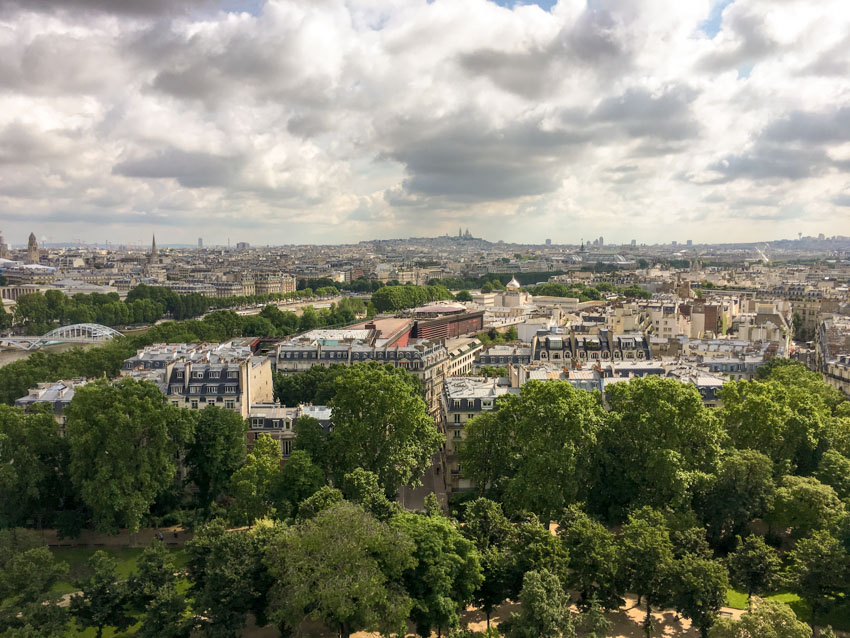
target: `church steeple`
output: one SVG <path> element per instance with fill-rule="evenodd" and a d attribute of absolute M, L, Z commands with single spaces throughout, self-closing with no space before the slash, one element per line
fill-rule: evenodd
<path fill-rule="evenodd" d="M 154 264 L 158 262 L 158 256 L 155 238 L 155 235 L 152 235 L 152 243 L 151 250 L 148 261 L 149 264 Z"/>

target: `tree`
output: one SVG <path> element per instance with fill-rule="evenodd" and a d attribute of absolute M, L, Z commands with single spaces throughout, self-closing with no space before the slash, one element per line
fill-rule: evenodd
<path fill-rule="evenodd" d="M 160 390 L 152 382 L 124 379 L 114 384 L 99 380 L 78 388 L 70 405 L 66 410 L 71 479 L 81 498 L 91 510 L 95 527 L 104 532 L 115 533 L 122 525 L 135 532 L 157 496 L 171 485 L 175 475 L 177 453 L 191 435 L 191 420 L 178 408 L 165 404 Z"/>
<path fill-rule="evenodd" d="M 415 565 L 413 542 L 401 532 L 377 521 L 357 505 L 342 502 L 318 513 L 315 517 L 285 531 L 267 547 L 266 563 L 275 581 L 273 592 L 272 621 L 295 628 L 308 618 L 320 621 L 329 629 L 338 632 L 341 638 L 348 638 L 353 631 L 403 631 L 413 603 L 399 583 L 403 573 Z"/>
<path fill-rule="evenodd" d="M 430 638 L 432 628 L 440 635 L 444 629 L 457 627 L 460 621 L 460 613 L 473 598 L 474 593 L 483 579 L 478 553 L 472 543 L 463 537 L 447 519 L 441 516 L 425 516 L 403 512 L 393 519 L 392 526 L 414 543 L 415 564 L 404 571 L 402 581 L 413 602 L 410 618 L 421 637 Z"/>
<path fill-rule="evenodd" d="M 0 304 L 0 331 L 4 331 L 10 329 L 13 322 L 13 318 L 11 314 L 6 312 L 6 311 L 2 304 Z"/>
<path fill-rule="evenodd" d="M 472 297 L 468 290 L 461 290 L 455 294 L 455 300 L 462 302 L 472 302 Z"/>
<path fill-rule="evenodd" d="M 257 619 L 258 625 L 266 624 L 266 612 L 269 593 L 273 580 L 264 562 L 264 548 L 275 540 L 280 532 L 279 528 L 268 524 L 260 524 L 248 531 L 227 532 L 223 521 L 217 519 L 200 529 L 186 545 L 188 558 L 187 569 L 194 609 L 202 618 L 200 629 L 207 636 L 232 638 L 245 625 L 248 613 L 253 613 Z"/>
<path fill-rule="evenodd" d="M 12 527 L 25 524 L 31 519 L 37 521 L 40 528 L 44 518 L 63 504 L 69 504 L 72 498 L 68 485 L 69 459 L 68 442 L 61 434 L 51 411 L 37 408 L 29 414 L 21 409 L 0 405 L 0 527 Z"/>
<path fill-rule="evenodd" d="M 328 434 L 319 421 L 313 417 L 301 416 L 295 422 L 293 428 L 295 435 L 293 450 L 302 450 L 309 454 L 314 464 L 321 469 L 327 477 L 330 472 L 328 454 Z M 298 378 L 303 375 L 292 375 Z M 312 369 L 322 368 L 317 366 Z"/>
<path fill-rule="evenodd" d="M 708 637 L 708 631 L 714 622 L 720 608 L 725 604 L 728 587 L 728 574 L 724 565 L 719 561 L 689 554 L 674 563 L 672 587 L 672 598 L 675 609 L 684 616 L 690 619 L 703 638 Z"/>
<path fill-rule="evenodd" d="M 131 575 L 127 583 L 127 588 L 130 602 L 136 610 L 144 610 L 149 603 L 153 601 L 159 591 L 165 588 L 172 588 L 176 586 L 175 566 L 163 543 L 154 538 L 151 543 L 144 551 L 139 559 L 136 572 Z"/>
<path fill-rule="evenodd" d="M 844 506 L 833 489 L 812 477 L 785 476 L 777 490 L 773 509 L 769 517 L 771 523 L 792 528 L 792 534 L 796 539 L 806 535 L 812 530 L 828 528 L 839 520 L 844 513 Z"/>
<path fill-rule="evenodd" d="M 511 395 L 500 399 L 495 411 L 472 420 L 483 419 L 483 426 L 468 428 L 464 445 L 460 452 L 462 465 L 468 476 L 494 483 L 505 481 L 505 501 L 513 511 L 527 510 L 536 513 L 545 524 L 575 501 L 588 484 L 588 462 L 604 417 L 598 396 L 575 388 L 567 382 L 557 381 L 544 382 L 532 381 L 523 385 L 519 396 Z M 494 464 L 493 457 L 505 455 Z M 488 476 L 495 470 L 502 474 Z"/>
<path fill-rule="evenodd" d="M 397 506 L 387 498 L 380 486 L 376 475 L 361 468 L 357 468 L 352 472 L 346 474 L 343 480 L 343 493 L 346 499 L 361 506 L 380 521 L 388 521 L 398 510 Z"/>
<path fill-rule="evenodd" d="M 57 563 L 52 554 L 46 547 L 35 547 L 35 541 L 16 530 L 2 530 L 0 534 L 0 634 L 11 636 L 26 636 L 50 638 L 61 638 L 66 635 L 67 609 L 60 607 L 56 596 L 51 593 L 51 588 L 68 570 L 67 563 Z"/>
<path fill-rule="evenodd" d="M 706 475 L 713 472 L 725 437 L 720 425 L 710 410 L 703 405 L 701 397 L 695 387 L 670 378 L 649 376 L 607 386 L 606 395 L 611 408 L 599 437 L 600 443 L 595 449 L 595 484 L 588 496 L 588 504 L 591 510 L 611 520 L 618 520 L 630 509 L 644 506 L 678 508 L 688 504 L 694 489 Z"/>
<path fill-rule="evenodd" d="M 834 607 L 847 587 L 848 578 L 850 578 L 850 557 L 839 541 L 823 530 L 817 530 L 809 537 L 798 540 L 794 549 L 789 553 L 788 579 L 792 590 L 808 603 L 811 609 L 810 625 L 814 628 L 818 618 Z"/>
<path fill-rule="evenodd" d="M 340 482 L 343 476 L 358 467 L 376 474 L 381 485 L 388 497 L 394 497 L 402 486 L 417 485 L 444 438 L 438 431 L 433 420 L 428 414 L 424 399 L 410 391 L 414 385 L 405 378 L 407 373 L 402 370 L 393 371 L 376 364 L 358 364 L 346 369 L 335 381 L 336 394 L 331 401 L 333 429 L 331 434 L 332 466 Z"/>
<path fill-rule="evenodd" d="M 479 498 L 466 504 L 464 517 L 465 523 L 461 530 L 464 535 L 474 542 L 479 552 L 483 579 L 475 593 L 475 602 L 485 613 L 488 625 L 493 611 L 499 605 L 510 595 L 512 557 L 507 553 L 514 534 L 513 527 L 502 512 L 501 505 L 485 498 Z"/>
<path fill-rule="evenodd" d="M 619 538 L 620 558 L 628 589 L 638 594 L 638 602 L 643 596 L 646 606 L 646 613 L 644 627 L 648 638 L 652 625 L 652 607 L 667 603 L 670 597 L 670 582 L 674 556 L 673 547 L 663 515 L 650 508 L 643 508 L 629 515 Z"/>
<path fill-rule="evenodd" d="M 248 525 L 270 513 L 274 503 L 274 488 L 279 482 L 281 455 L 279 443 L 266 433 L 257 437 L 244 465 L 233 474 L 231 480 L 231 490 L 235 500 L 232 511 L 237 522 Z"/>
<path fill-rule="evenodd" d="M 493 287 L 491 283 L 489 282 L 485 282 L 480 288 L 480 292 L 486 294 L 492 293 L 493 291 Z"/>
<path fill-rule="evenodd" d="M 506 548 L 511 561 L 507 568 L 506 580 L 508 593 L 508 598 L 515 599 L 521 590 L 524 576 L 529 571 L 545 569 L 557 577 L 562 584 L 568 582 L 570 556 L 563 542 L 545 527 L 532 515 L 529 519 L 518 524 Z"/>
<path fill-rule="evenodd" d="M 825 397 L 805 385 L 791 383 L 774 379 L 782 367 L 776 369 L 766 381 L 735 381 L 727 383 L 721 388 L 719 395 L 725 406 L 718 412 L 735 447 L 758 450 L 770 456 L 781 472 L 785 473 L 795 470 L 800 473 L 809 473 L 816 468 L 820 452 L 821 442 L 828 432 L 832 418 L 830 406 Z"/>
<path fill-rule="evenodd" d="M 314 465 L 308 453 L 302 450 L 294 450 L 282 469 L 276 476 L 273 488 L 277 510 L 281 514 L 285 512 L 294 512 L 300 503 L 311 496 L 325 485 L 325 478 L 321 469 Z"/>
<path fill-rule="evenodd" d="M 737 621 L 726 618 L 719 618 L 708 634 L 710 638 L 811 638 L 812 630 L 804 623 L 798 620 L 793 610 L 787 605 L 781 602 L 757 600 L 746 613 Z"/>
<path fill-rule="evenodd" d="M 607 617 L 603 608 L 596 599 L 592 599 L 588 607 L 581 616 L 580 625 L 587 638 L 608 638 L 612 628 L 613 624 Z"/>
<path fill-rule="evenodd" d="M 744 533 L 749 523 L 755 518 L 764 516 L 773 506 L 775 487 L 773 477 L 773 465 L 769 457 L 754 450 L 733 450 L 728 451 L 721 457 L 716 474 L 709 477 L 705 484 L 705 489 L 696 495 L 694 501 L 694 508 L 700 515 L 713 542 L 718 544 L 731 541 L 736 536 Z"/>
<path fill-rule="evenodd" d="M 559 522 L 558 534 L 570 556 L 568 583 L 580 592 L 582 606 L 587 607 L 592 599 L 598 601 L 603 607 L 611 609 L 619 607 L 622 603 L 619 569 L 619 557 L 615 538 L 603 525 L 592 519 L 576 505 L 565 510 Z"/>
<path fill-rule="evenodd" d="M 117 581 L 116 570 L 117 562 L 111 555 L 101 550 L 94 553 L 87 563 L 92 574 L 81 586 L 81 593 L 73 595 L 70 602 L 70 611 L 79 625 L 85 628 L 95 627 L 97 638 L 101 638 L 105 627 L 110 626 L 114 627 L 119 631 L 123 631 L 133 623 L 132 617 L 125 610 L 128 600 L 126 587 Z"/>
<path fill-rule="evenodd" d="M 525 574 L 519 599 L 523 610 L 518 614 L 514 613 L 504 625 L 506 638 L 570 638 L 576 636 L 569 607 L 569 597 L 564 593 L 561 583 L 556 575 L 543 569 L 538 571 L 531 571 Z"/>
<path fill-rule="evenodd" d="M 140 627 L 136 634 L 140 638 L 189 638 L 191 631 L 191 622 L 185 618 L 186 604 L 183 596 L 179 593 L 174 585 L 170 585 L 156 591 L 153 598 L 146 607 L 144 616 Z"/>
<path fill-rule="evenodd" d="M 299 504 L 297 518 L 302 521 L 312 518 L 321 512 L 345 500 L 340 490 L 328 486 L 324 486 L 312 495 Z"/>
<path fill-rule="evenodd" d="M 242 465 L 245 459 L 245 441 L 246 423 L 238 413 L 215 406 L 208 406 L 198 413 L 194 439 L 189 446 L 186 458 L 190 478 L 199 489 L 199 502 L 205 507 L 226 489 L 234 472 Z"/>
<path fill-rule="evenodd" d="M 816 476 L 823 484 L 828 485 L 834 489 L 838 497 L 843 500 L 850 498 L 850 460 L 835 450 L 827 450 L 823 455 L 820 462 Z"/>
<path fill-rule="evenodd" d="M 749 602 L 754 594 L 767 592 L 774 585 L 778 577 L 781 566 L 781 562 L 776 552 L 766 544 L 763 537 L 752 535 L 741 541 L 736 551 L 728 556 L 729 573 L 733 584 L 747 592 Z"/>
<path fill-rule="evenodd" d="M 509 543 L 514 532 L 513 527 L 504 514 L 500 504 L 485 498 L 478 498 L 465 505 L 463 533 L 474 542 L 479 550 L 484 550 L 492 546 L 502 547 Z"/>

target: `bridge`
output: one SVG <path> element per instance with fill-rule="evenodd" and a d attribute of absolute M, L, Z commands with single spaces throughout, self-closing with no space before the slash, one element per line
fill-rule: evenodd
<path fill-rule="evenodd" d="M 98 324 L 84 323 L 65 326 L 55 329 L 42 336 L 16 337 L 0 337 L 0 346 L 16 347 L 25 350 L 33 350 L 52 343 L 70 343 L 93 344 L 102 343 L 122 334 L 109 327 Z"/>

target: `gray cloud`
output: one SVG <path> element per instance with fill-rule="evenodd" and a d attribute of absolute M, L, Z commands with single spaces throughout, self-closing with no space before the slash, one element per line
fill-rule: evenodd
<path fill-rule="evenodd" d="M 157 154 L 118 163 L 112 169 L 113 174 L 131 178 L 158 179 L 175 179 L 182 186 L 188 188 L 217 187 L 226 187 L 232 185 L 244 164 L 244 159 L 233 156 L 224 156 L 195 152 L 186 152 L 171 148 Z"/>
<path fill-rule="evenodd" d="M 763 134 L 764 138 L 772 141 L 787 142 L 791 141 L 818 144 L 833 142 L 841 142 L 850 140 L 850 107 L 846 106 L 837 110 L 822 112 L 795 111 L 782 118 L 771 123 L 765 130 Z"/>
<path fill-rule="evenodd" d="M 78 12 L 82 11 L 86 12 L 109 13 L 133 16 L 145 16 L 183 13 L 200 8 L 208 8 L 220 4 L 220 0 L 0 0 L 0 11 L 12 12 L 24 10 L 54 13 L 58 11 Z"/>
<path fill-rule="evenodd" d="M 701 129 L 693 116 L 690 105 L 698 94 L 695 90 L 680 85 L 672 87 L 660 94 L 655 95 L 643 88 L 631 88 L 621 95 L 602 100 L 590 115 L 591 121 L 619 124 L 630 137 L 653 137 L 670 141 L 677 141 L 697 137 Z"/>
<path fill-rule="evenodd" d="M 728 156 L 710 166 L 710 170 L 720 173 L 720 177 L 709 183 L 722 183 L 745 178 L 757 180 L 772 179 L 783 179 L 795 181 L 815 176 L 824 172 L 828 163 L 828 159 L 825 153 L 818 149 L 797 149 L 767 144 L 757 144 L 753 150 L 746 154 Z"/>

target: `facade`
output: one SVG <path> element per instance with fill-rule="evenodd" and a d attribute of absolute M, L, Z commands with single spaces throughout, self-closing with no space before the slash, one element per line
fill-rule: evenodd
<path fill-rule="evenodd" d="M 466 335 L 481 332 L 484 328 L 484 311 L 470 312 L 461 311 L 429 319 L 417 319 L 410 335 L 415 338 L 434 340 L 454 339 Z"/>
<path fill-rule="evenodd" d="M 202 409 L 208 405 L 214 405 L 232 410 L 247 418 L 252 404 L 273 402 L 273 386 L 271 362 L 267 357 L 254 356 L 250 346 L 232 342 L 220 344 L 156 344 L 143 348 L 122 364 L 121 376 L 155 382 L 172 405 L 192 409 Z"/>
<path fill-rule="evenodd" d="M 482 344 L 478 339 L 459 339 L 447 342 L 446 347 L 449 355 L 448 376 L 464 376 L 472 374 L 476 359 L 483 348 Z"/>
<path fill-rule="evenodd" d="M 63 434 L 66 421 L 64 411 L 71 402 L 74 396 L 76 388 L 86 385 L 87 380 L 83 378 L 74 378 L 74 379 L 40 383 L 34 388 L 30 389 L 27 395 L 16 400 L 14 405 L 29 410 L 33 405 L 42 404 L 50 404 L 55 418 Z"/>
<path fill-rule="evenodd" d="M 410 338 L 406 335 L 393 341 L 381 338 L 379 329 L 365 329 L 315 330 L 279 343 L 274 357 L 275 369 L 280 373 L 289 374 L 306 371 L 316 365 L 329 366 L 333 364 L 352 365 L 359 362 L 372 361 L 404 368 L 417 376 L 422 382 L 426 403 L 433 416 L 439 409 L 439 398 L 449 365 L 448 351 L 442 343 L 423 339 Z"/>
<path fill-rule="evenodd" d="M 606 328 L 600 328 L 597 334 L 579 334 L 563 331 L 538 334 L 532 339 L 532 361 L 553 362 L 562 365 L 576 368 L 586 364 L 608 361 L 638 361 L 650 359 L 650 350 L 646 338 L 641 333 L 614 334 Z"/>
<path fill-rule="evenodd" d="M 260 435 L 266 434 L 279 443 L 283 458 L 287 459 L 291 454 L 295 437 L 294 426 L 297 419 L 303 416 L 307 416 L 317 419 L 327 432 L 331 427 L 331 409 L 326 406 L 300 405 L 296 407 L 289 407 L 283 406 L 278 403 L 261 403 L 250 406 L 248 418 L 248 426 L 247 441 L 250 449 Z"/>
<path fill-rule="evenodd" d="M 442 410 L 442 430 L 446 437 L 442 459 L 447 491 L 471 489 L 473 486 L 470 480 L 462 477 L 461 465 L 458 460 L 457 451 L 463 440 L 465 423 L 483 411 L 494 409 L 497 398 L 512 391 L 506 379 L 501 379 L 478 377 L 451 377 L 446 380 L 441 398 Z"/>

